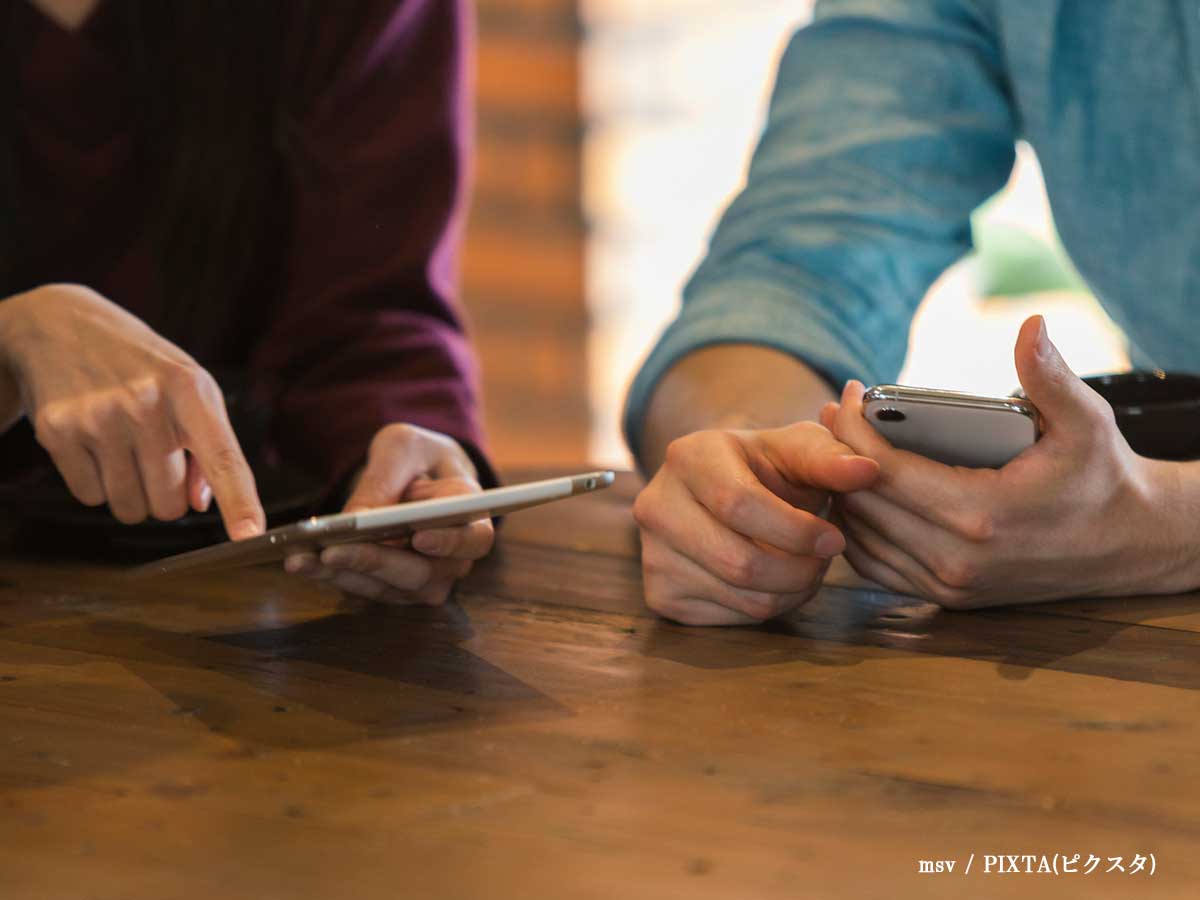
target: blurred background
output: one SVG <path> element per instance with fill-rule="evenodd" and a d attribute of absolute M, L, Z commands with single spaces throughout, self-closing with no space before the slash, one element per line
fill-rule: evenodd
<path fill-rule="evenodd" d="M 484 367 L 486 409 L 494 456 L 502 468 L 595 463 L 628 468 L 630 460 L 618 429 L 626 385 L 659 333 L 678 308 L 681 287 L 699 259 L 720 213 L 739 186 L 761 128 L 777 61 L 789 36 L 811 16 L 811 0 L 478 0 L 478 158 L 474 204 L 463 268 L 463 288 Z M 1081 374 L 1128 368 L 1124 340 L 1086 291 L 1058 245 L 1034 153 L 1022 145 L 1011 183 L 975 214 L 976 254 L 944 276 L 925 299 L 910 341 L 904 383 L 1005 395 L 1017 386 L 1010 351 L 1024 317 L 1040 312 L 1067 359 Z"/>

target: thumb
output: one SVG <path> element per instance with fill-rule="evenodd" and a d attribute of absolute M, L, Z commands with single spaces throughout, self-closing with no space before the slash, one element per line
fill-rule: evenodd
<path fill-rule="evenodd" d="M 804 422 L 764 433 L 764 439 L 777 467 L 794 485 L 844 493 L 868 489 L 879 476 L 879 466 L 874 460 L 857 454 L 852 448 L 838 440 L 828 429 L 814 422 Z"/>
<path fill-rule="evenodd" d="M 343 510 L 349 512 L 369 509 L 398 503 L 413 480 L 428 471 L 428 463 L 417 442 L 402 439 L 381 432 L 372 443 L 365 463 Z"/>
<path fill-rule="evenodd" d="M 365 465 L 345 507 L 348 512 L 398 503 L 416 478 L 423 476 L 436 480 L 475 481 L 474 469 L 465 453 L 453 439 L 412 425 L 394 424 L 382 428 L 372 440 Z"/>
<path fill-rule="evenodd" d="M 1090 388 L 1070 369 L 1049 337 L 1043 316 L 1032 316 L 1024 322 L 1017 338 L 1014 355 L 1018 378 L 1027 396 L 1038 409 L 1043 419 L 1042 427 L 1044 431 L 1059 430 L 1088 434 L 1095 429 L 1098 418 L 1111 417 L 1111 411 L 1106 401 Z"/>

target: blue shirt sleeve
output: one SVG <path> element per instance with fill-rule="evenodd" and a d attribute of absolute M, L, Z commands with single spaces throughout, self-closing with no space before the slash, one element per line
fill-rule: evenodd
<path fill-rule="evenodd" d="M 705 258 L 685 289 L 682 310 L 657 343 L 634 382 L 625 409 L 625 433 L 636 454 L 651 393 L 664 373 L 687 353 L 715 344 L 748 343 L 779 349 L 800 358 L 836 386 L 853 377 L 872 384 L 894 380 L 904 360 L 912 316 L 934 279 L 970 249 L 969 217 L 974 208 L 1003 185 L 1012 169 L 1018 127 L 995 30 L 978 0 L 828 0 L 817 6 L 813 23 L 795 34 L 782 60 L 764 134 L 752 162 L 745 187 L 723 216 Z"/>

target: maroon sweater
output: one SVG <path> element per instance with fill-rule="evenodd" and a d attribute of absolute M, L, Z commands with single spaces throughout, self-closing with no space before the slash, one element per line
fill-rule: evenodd
<path fill-rule="evenodd" d="M 314 177 L 287 179 L 290 228 L 262 236 L 263 258 L 275 260 L 270 288 L 240 300 L 236 339 L 221 350 L 190 348 L 206 365 L 235 369 L 261 388 L 266 384 L 274 411 L 270 443 L 278 452 L 334 483 L 361 463 L 372 435 L 388 422 L 410 422 L 457 438 L 483 468 L 476 361 L 465 335 L 455 285 L 470 149 L 470 17 L 466 0 L 375 0 L 363 30 L 299 124 L 300 151 L 319 166 Z M 63 30 L 24 0 L 0 0 L 19 28 L 15 121 L 26 241 L 37 283 L 60 281 L 83 283 L 153 324 L 153 239 L 137 152 L 141 140 L 112 0 L 105 0 L 79 32 Z M 0 438 L 0 482 L 48 464 L 25 425 Z M 330 2 L 325 16 L 338 17 L 339 4 Z"/>

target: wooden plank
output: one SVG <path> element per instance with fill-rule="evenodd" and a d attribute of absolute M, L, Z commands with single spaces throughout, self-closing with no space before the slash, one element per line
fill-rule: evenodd
<path fill-rule="evenodd" d="M 1083 619 L 1069 605 L 953 614 L 880 592 L 829 589 L 787 621 L 761 628 L 691 629 L 657 621 L 643 606 L 629 505 L 639 482 L 624 475 L 612 491 L 509 516 L 498 552 L 475 570 L 451 605 L 440 609 L 379 607 L 265 569 L 160 584 L 123 582 L 113 568 L 0 554 L 0 889 L 5 897 L 346 897 L 646 898 L 1163 897 L 1186 897 L 1199 876 L 1200 642 L 1183 607 L 1199 598 L 1112 600 L 1126 621 Z M 1064 854 L 1102 857 L 1098 872 L 1060 876 L 983 874 L 983 854 Z M 1109 857 L 1155 853 L 1157 875 L 1105 874 Z M 917 860 L 953 857 L 955 875 L 919 875 Z"/>

